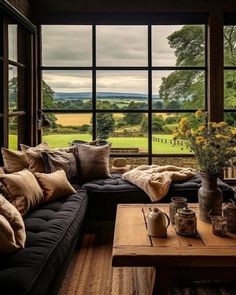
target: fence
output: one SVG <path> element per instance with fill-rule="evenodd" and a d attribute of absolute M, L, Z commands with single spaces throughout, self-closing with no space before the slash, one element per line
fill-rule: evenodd
<path fill-rule="evenodd" d="M 184 146 L 187 147 L 186 143 L 184 143 L 186 142 L 182 140 L 166 139 L 167 138 L 152 137 L 152 140 L 156 142 L 167 144 L 172 144 L 170 145 L 174 146 L 176 145 L 181 147 L 182 150 Z"/>

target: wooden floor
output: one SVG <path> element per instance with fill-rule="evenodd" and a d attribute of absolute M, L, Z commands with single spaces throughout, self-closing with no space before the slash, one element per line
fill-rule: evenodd
<path fill-rule="evenodd" d="M 98 223 L 89 225 L 83 238 L 82 244 L 78 250 L 76 250 L 74 256 L 63 281 L 60 289 L 58 295 L 150 295 L 152 290 L 153 272 L 153 268 L 112 268 L 111 263 L 114 224 L 110 222 L 100 222 Z M 236 284 L 228 284 L 220 282 L 196 282 L 186 285 L 178 286 L 173 290 L 171 290 L 169 295 L 236 295 Z"/>

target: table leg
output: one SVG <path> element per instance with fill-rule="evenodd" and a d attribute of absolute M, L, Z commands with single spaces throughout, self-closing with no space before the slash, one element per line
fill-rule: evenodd
<path fill-rule="evenodd" d="M 156 268 L 155 278 L 154 283 L 153 290 L 152 294 L 155 295 L 167 295 L 168 293 L 170 281 L 169 279 L 169 275 L 167 270 L 162 268 Z"/>

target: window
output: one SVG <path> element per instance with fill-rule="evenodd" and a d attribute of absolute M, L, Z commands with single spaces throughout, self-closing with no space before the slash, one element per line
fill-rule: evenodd
<path fill-rule="evenodd" d="M 29 31 L 5 16 L 1 16 L 0 19 L 0 124 L 0 145 L 14 149 L 18 149 L 20 143 L 29 143 L 33 136 L 26 136 L 33 133 L 29 130 L 32 129 L 31 122 L 32 114 L 27 110 L 31 110 L 31 105 L 32 93 L 30 92 L 31 88 L 31 79 L 32 75 L 29 75 L 30 67 L 31 63 L 29 62 L 30 44 L 30 38 L 31 34 Z"/>
<path fill-rule="evenodd" d="M 8 25 L 8 144 L 9 148 L 14 149 L 18 149 L 19 143 L 24 142 L 24 131 L 25 109 L 24 105 L 25 101 L 25 72 L 26 64 L 24 48 L 22 40 L 25 40 L 25 33 L 19 25 L 10 23 Z"/>
<path fill-rule="evenodd" d="M 224 118 L 227 123 L 232 126 L 236 127 L 236 45 L 236 25 L 228 25 L 224 27 Z M 225 172 L 225 178 L 236 178 L 236 168 L 230 167 Z M 235 166 L 236 158 L 232 160 Z"/>
<path fill-rule="evenodd" d="M 194 112 L 198 109 L 207 109 L 207 96 L 206 36 L 206 25 L 90 25 L 42 25 L 42 109 L 49 117 L 53 125 L 50 130 L 44 131 L 43 138 L 53 147 L 66 145 L 73 140 L 87 140 L 98 138 L 107 139 L 112 145 L 112 156 L 126 155 L 131 159 L 143 159 L 143 163 L 152 162 L 153 158 L 168 155 L 172 157 L 180 155 L 191 157 L 191 152 L 183 141 L 174 142 L 172 133 L 182 116 L 192 117 Z"/>

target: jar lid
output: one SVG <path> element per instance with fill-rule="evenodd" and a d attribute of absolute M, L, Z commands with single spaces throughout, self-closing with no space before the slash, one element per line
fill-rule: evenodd
<path fill-rule="evenodd" d="M 195 216 L 195 212 L 191 209 L 189 208 L 181 208 L 177 210 L 177 213 L 182 215 L 189 216 Z"/>

